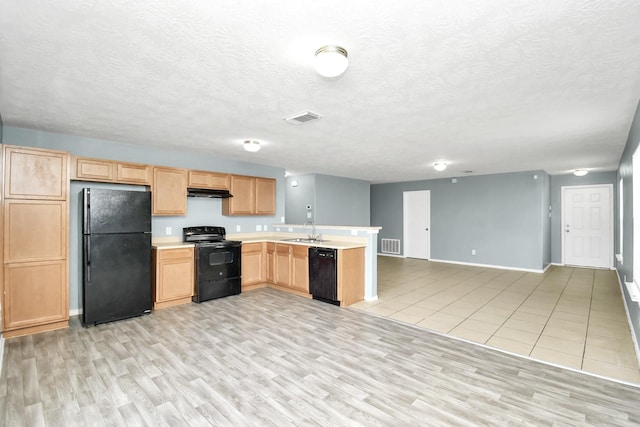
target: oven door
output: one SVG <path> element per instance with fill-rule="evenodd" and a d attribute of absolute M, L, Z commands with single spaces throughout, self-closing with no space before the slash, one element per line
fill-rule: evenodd
<path fill-rule="evenodd" d="M 196 247 L 197 251 L 196 282 L 200 283 L 217 280 L 240 277 L 241 273 L 241 246 L 226 246 L 201 244 Z"/>

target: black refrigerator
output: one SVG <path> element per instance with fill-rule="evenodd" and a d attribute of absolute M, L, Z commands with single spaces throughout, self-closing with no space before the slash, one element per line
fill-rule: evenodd
<path fill-rule="evenodd" d="M 82 322 L 84 326 L 93 325 L 138 316 L 151 311 L 152 304 L 151 263 L 151 192 L 84 188 L 82 192 L 83 238 L 83 311 Z"/>

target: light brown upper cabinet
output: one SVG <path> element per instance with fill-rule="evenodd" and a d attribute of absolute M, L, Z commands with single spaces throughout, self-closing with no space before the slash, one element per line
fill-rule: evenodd
<path fill-rule="evenodd" d="M 11 198 L 34 199 L 66 200 L 69 184 L 68 162 L 69 154 L 64 152 L 13 146 L 5 146 L 4 157 L 5 176 L 4 187 L 4 198 Z"/>
<path fill-rule="evenodd" d="M 230 185 L 230 175 L 221 173 L 193 170 L 189 170 L 188 175 L 188 187 L 193 188 L 216 189 L 228 190 Z"/>
<path fill-rule="evenodd" d="M 123 183 L 143 185 L 150 185 L 151 181 L 151 166 L 144 164 L 128 163 L 118 162 L 116 165 L 116 183 Z"/>
<path fill-rule="evenodd" d="M 276 183 L 275 179 L 263 178 L 256 178 L 256 188 L 255 192 L 256 204 L 255 210 L 257 215 L 275 215 L 276 207 Z"/>
<path fill-rule="evenodd" d="M 127 184 L 150 185 L 151 177 L 151 166 L 143 164 L 132 163 L 72 156 L 71 161 L 71 180 L 103 182 L 110 182 Z"/>
<path fill-rule="evenodd" d="M 230 191 L 233 197 L 222 200 L 222 209 L 223 215 L 233 215 L 237 216 L 246 215 L 275 215 L 275 205 L 276 183 L 275 179 L 235 175 L 231 175 L 230 182 Z"/>
<path fill-rule="evenodd" d="M 158 216 L 169 216 L 186 215 L 187 211 L 187 170 L 175 168 L 154 166 L 153 169 L 153 178 L 151 187 L 152 191 L 152 214 Z"/>

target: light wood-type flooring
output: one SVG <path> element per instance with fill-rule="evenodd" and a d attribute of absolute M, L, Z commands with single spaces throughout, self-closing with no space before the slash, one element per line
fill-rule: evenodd
<path fill-rule="evenodd" d="M 100 426 L 104 425 L 195 426 L 328 426 L 468 426 L 489 425 L 537 426 L 636 425 L 640 424 L 640 388 L 549 365 L 441 335 L 417 327 L 357 310 L 342 308 L 268 288 L 264 288 L 217 300 L 162 309 L 145 316 L 84 329 L 76 322 L 68 329 L 7 340 L 0 386 L 0 426 Z"/>
<path fill-rule="evenodd" d="M 378 260 L 378 301 L 357 303 L 356 308 L 449 335 L 541 360 L 629 382 L 640 383 L 640 372 L 618 281 L 615 271 L 552 266 L 544 273 L 531 273 L 380 256 Z"/>

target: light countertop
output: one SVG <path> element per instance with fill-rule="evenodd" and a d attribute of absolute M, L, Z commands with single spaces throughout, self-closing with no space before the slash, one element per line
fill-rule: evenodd
<path fill-rule="evenodd" d="M 161 249 L 170 249 L 194 247 L 194 243 L 174 242 L 154 242 L 153 244 L 152 242 L 152 247 L 160 250 Z"/>

